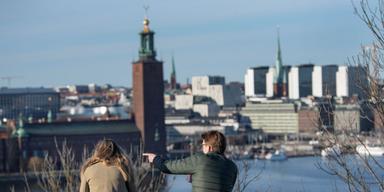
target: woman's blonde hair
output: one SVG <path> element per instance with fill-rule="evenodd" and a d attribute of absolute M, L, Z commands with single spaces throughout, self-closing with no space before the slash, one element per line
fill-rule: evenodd
<path fill-rule="evenodd" d="M 132 174 L 130 161 L 123 149 L 112 140 L 110 139 L 103 139 L 98 142 L 95 147 L 92 156 L 86 160 L 81 169 L 81 173 L 83 174 L 87 168 L 97 163 L 101 162 L 107 165 L 108 166 L 115 166 L 119 168 L 125 180 L 127 181 L 133 178 L 129 178 L 129 175 Z"/>

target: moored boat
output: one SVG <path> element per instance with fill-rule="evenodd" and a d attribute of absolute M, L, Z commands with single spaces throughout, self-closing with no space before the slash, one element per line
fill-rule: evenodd
<path fill-rule="evenodd" d="M 284 151 L 280 150 L 277 150 L 273 153 L 268 153 L 265 157 L 265 159 L 273 161 L 279 161 L 286 160 L 287 158 L 287 156 L 286 156 Z"/>
<path fill-rule="evenodd" d="M 334 146 L 323 148 L 325 149 L 321 150 L 321 156 L 325 157 L 332 156 L 337 156 L 341 154 L 341 149 L 339 145 L 332 145 Z"/>
<path fill-rule="evenodd" d="M 384 145 L 374 145 L 364 144 L 366 145 L 361 144 L 356 146 L 356 152 L 361 155 L 372 156 L 383 156 L 384 154 Z"/>

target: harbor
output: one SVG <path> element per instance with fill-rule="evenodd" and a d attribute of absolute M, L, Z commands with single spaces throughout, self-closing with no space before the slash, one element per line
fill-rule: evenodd
<path fill-rule="evenodd" d="M 236 161 L 240 168 L 244 161 L 250 166 L 249 170 L 247 172 L 248 178 L 257 177 L 243 192 L 266 191 L 280 192 L 287 191 L 305 191 L 312 192 L 335 191 L 348 191 L 348 186 L 337 176 L 327 174 L 327 173 L 319 168 L 319 166 L 325 167 L 330 161 L 326 158 L 318 156 L 308 157 L 290 158 L 285 161 L 252 160 Z M 180 176 L 175 176 L 171 175 L 168 177 L 169 185 L 169 192 L 191 191 L 191 184 L 186 180 L 187 176 L 182 175 Z M 371 184 L 370 187 L 370 191 L 375 192 L 381 191 L 380 190 L 377 185 Z M 361 163 L 354 155 L 350 155 L 347 157 L 352 158 L 347 162 L 351 162 L 354 160 Z M 384 163 L 384 157 L 376 159 L 382 164 Z M 383 175 L 384 171 L 379 168 L 378 174 Z M 366 173 L 366 178 L 370 178 L 369 181 L 373 181 L 371 177 Z M 244 170 L 242 168 L 240 176 L 243 176 Z"/>

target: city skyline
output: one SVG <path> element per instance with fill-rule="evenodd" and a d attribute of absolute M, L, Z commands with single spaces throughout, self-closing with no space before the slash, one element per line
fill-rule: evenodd
<path fill-rule="evenodd" d="M 243 81 L 246 70 L 250 67 L 267 65 L 274 66 L 277 47 L 276 26 L 280 26 L 280 31 L 283 65 L 294 65 L 306 63 L 325 64 L 345 64 L 349 58 L 359 53 L 361 45 L 372 43 L 372 39 L 369 31 L 354 13 L 351 1 L 336 2 L 329 0 L 319 2 L 300 0 L 285 2 L 244 1 L 238 2 L 225 2 L 214 0 L 207 2 L 203 1 L 183 2 L 172 0 L 162 2 L 150 1 L 115 1 L 114 4 L 101 1 L 76 1 L 54 2 L 43 0 L 38 1 L 8 2 L 0 2 L 0 77 L 15 77 L 11 82 L 10 87 L 40 86 L 50 87 L 71 84 L 108 83 L 114 85 L 132 87 L 131 62 L 138 59 L 139 37 L 145 13 L 143 5 L 149 4 L 148 16 L 151 22 L 150 26 L 155 32 L 155 46 L 159 59 L 164 61 L 164 78 L 169 80 L 172 67 L 172 54 L 175 59 L 177 81 L 184 83 L 193 76 L 212 75 L 221 75 L 226 77 L 226 81 Z M 8 81 L 4 79 L 0 81 L 0 86 L 8 86 Z"/>

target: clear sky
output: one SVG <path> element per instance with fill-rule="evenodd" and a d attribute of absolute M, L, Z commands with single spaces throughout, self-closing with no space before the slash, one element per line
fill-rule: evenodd
<path fill-rule="evenodd" d="M 264 65 L 274 65 L 276 54 L 276 26 L 280 26 L 283 65 L 295 65 L 311 62 L 317 64 L 344 64 L 353 56 L 359 53 L 361 45 L 372 43 L 372 35 L 355 14 L 350 0 L 240 0 L 236 1 L 224 0 L 111 0 L 64 0 L 60 1 L 46 0 L 0 0 L 0 77 L 15 77 L 11 82 L 11 87 L 60 86 L 70 84 L 108 83 L 113 85 L 131 87 L 132 77 L 132 62 L 138 58 L 139 37 L 145 12 L 142 6 L 146 4 L 150 6 L 148 16 L 151 21 L 150 28 L 155 31 L 155 44 L 159 59 L 164 60 L 164 78 L 169 79 L 172 54 L 174 55 L 178 82 L 185 83 L 187 78 L 200 75 L 221 75 L 226 77 L 226 81 L 243 81 L 246 68 Z M 8 81 L 0 79 L 0 86 L 8 86 Z"/>

